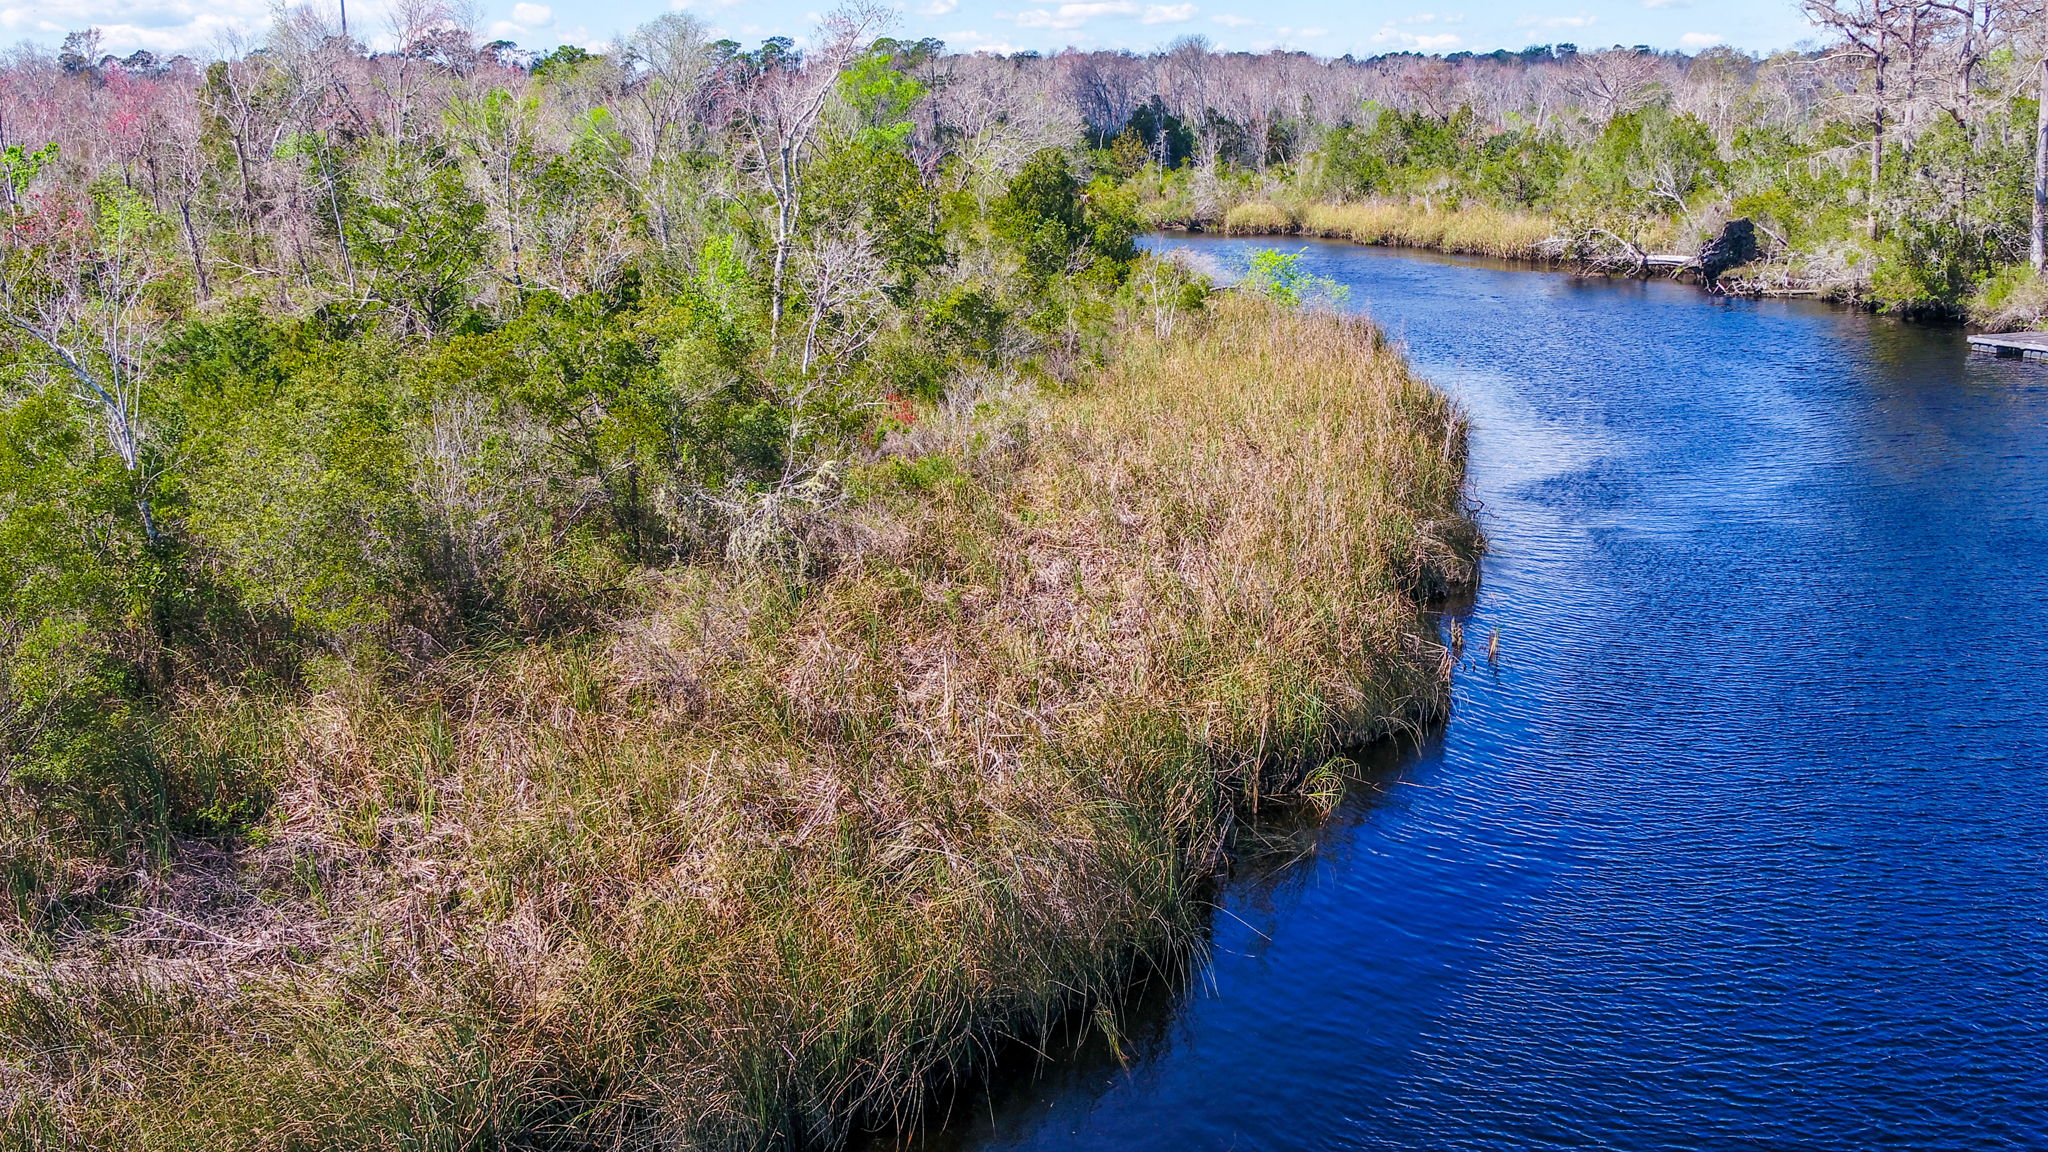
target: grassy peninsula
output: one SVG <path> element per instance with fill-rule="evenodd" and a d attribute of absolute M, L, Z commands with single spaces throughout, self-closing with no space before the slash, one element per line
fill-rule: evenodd
<path fill-rule="evenodd" d="M 372 51 L 306 9 L 280 14 L 259 51 L 208 62 L 103 54 L 93 34 L 0 64 L 0 751 L 0 1144 L 27 1149 L 828 1148 L 858 1129 L 915 1124 L 934 1095 L 1064 1018 L 1109 1028 L 1132 980 L 1186 963 L 1241 828 L 1267 814 L 1323 811 L 1342 793 L 1348 752 L 1443 712 L 1449 663 L 1424 606 L 1469 581 L 1479 540 L 1463 506 L 1464 424 L 1366 321 L 1298 310 L 1283 290 L 1227 292 L 1139 249 L 1137 196 L 1095 163 L 1074 121 L 991 108 L 986 59 L 886 37 L 878 6 L 835 11 L 801 52 L 782 38 L 746 50 L 675 14 L 633 31 L 608 55 L 481 44 L 437 8 L 417 7 L 396 51 Z"/>
<path fill-rule="evenodd" d="M 14 926 L 0 1015 L 9 1133 L 27 1147 L 294 1148 L 629 1141 L 652 1130 L 691 1147 L 828 1145 L 856 1123 L 911 1122 L 931 1087 L 974 1070 L 999 1036 L 1028 1036 L 1194 945 L 1235 825 L 1271 806 L 1329 805 L 1341 790 L 1343 753 L 1441 712 L 1447 663 L 1417 604 L 1468 580 L 1475 539 L 1461 507 L 1462 421 L 1366 323 L 1233 298 L 1163 334 L 1145 326 L 1111 362 L 1067 386 L 1010 389 L 964 412 L 938 408 L 849 475 L 830 570 L 809 580 L 719 561 L 643 572 L 604 624 L 550 642 L 438 658 L 401 680 L 357 677 L 288 700 L 219 694 L 184 703 L 175 721 L 197 754 L 248 759 L 275 799 L 234 844 L 187 845 L 160 859 L 134 904 L 31 946 Z"/>

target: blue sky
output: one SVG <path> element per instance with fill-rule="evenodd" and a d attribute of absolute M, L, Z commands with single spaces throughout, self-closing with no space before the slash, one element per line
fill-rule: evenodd
<path fill-rule="evenodd" d="M 1296 48 L 1323 54 L 1512 49 L 1530 44 L 1569 41 L 1586 48 L 1616 44 L 1696 49 L 1722 42 L 1758 52 L 1790 47 L 1815 35 L 1792 0 L 1504 0 L 1500 2 L 1339 0 L 900 0 L 899 36 L 937 36 L 956 49 L 1154 48 L 1182 35 L 1200 34 L 1224 49 Z M 801 38 L 827 4 L 814 0 L 475 0 L 481 32 L 542 49 L 563 42 L 593 46 L 668 9 L 688 10 L 731 38 L 750 43 L 776 33 Z M 271 0 L 0 0 L 0 41 L 57 42 L 67 30 L 98 25 L 109 51 L 204 52 L 225 34 L 257 34 L 268 20 Z M 350 21 L 358 34 L 383 28 L 386 0 L 351 0 Z"/>

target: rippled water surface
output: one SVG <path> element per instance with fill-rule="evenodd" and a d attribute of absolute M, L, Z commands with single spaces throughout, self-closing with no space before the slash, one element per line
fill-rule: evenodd
<path fill-rule="evenodd" d="M 1439 738 L 1375 778 L 1302 863 L 1227 891 L 1208 966 L 1121 1065 L 1100 1053 L 1059 1063 L 1032 1082 L 963 1101 L 951 1142 L 985 1150 L 2048 1148 L 2048 740 L 2041 727 L 2048 680 L 2048 366 L 1969 357 L 1960 334 L 1801 303 L 1719 301 L 1678 285 L 1605 282 L 1348 245 L 1309 244 L 1309 266 L 1341 283 L 1473 417 L 1472 488 L 1493 546 L 1467 636 L 1501 632 L 1499 666 L 1469 657 L 1458 673 L 1455 714 Z M 1162 241 L 1223 265 L 1270 241 Z"/>

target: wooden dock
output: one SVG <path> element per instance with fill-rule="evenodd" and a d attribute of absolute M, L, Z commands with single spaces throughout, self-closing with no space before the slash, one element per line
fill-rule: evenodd
<path fill-rule="evenodd" d="M 2011 333 L 1970 335 L 1968 341 L 1973 350 L 1997 355 L 2003 357 L 2048 360 L 2048 332 L 2015 332 Z"/>

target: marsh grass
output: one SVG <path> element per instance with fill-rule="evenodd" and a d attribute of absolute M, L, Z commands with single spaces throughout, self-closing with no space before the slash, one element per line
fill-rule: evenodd
<path fill-rule="evenodd" d="M 1345 239 L 1364 244 L 1411 247 L 1516 260 L 1541 260 L 1555 257 L 1557 223 L 1548 217 L 1478 206 L 1441 211 L 1410 204 L 1370 201 L 1339 204 L 1311 204 L 1292 212 L 1268 203 L 1244 204 L 1230 211 L 1224 229 L 1232 234 L 1290 234 Z"/>
<path fill-rule="evenodd" d="M 1292 213 L 1282 206 L 1266 202 L 1247 202 L 1231 207 L 1225 215 L 1223 232 L 1229 235 L 1265 235 L 1290 234 L 1296 230 L 1296 222 Z"/>
<path fill-rule="evenodd" d="M 1478 541 L 1462 505 L 1464 422 L 1365 322 L 1226 298 L 1199 329 L 1165 340 L 1142 334 L 1091 379 L 920 421 L 891 456 L 854 474 L 844 555 L 807 584 L 759 568 L 683 567 L 646 580 L 629 611 L 594 633 L 522 650 L 458 656 L 401 683 L 345 677 L 287 709 L 198 701 L 185 722 L 216 745 L 246 744 L 275 799 L 255 835 L 232 849 L 175 852 L 126 907 L 54 939 L 11 928 L 0 989 L 0 1103 L 11 1144 L 33 1148 L 781 1147 L 833 1145 L 859 1126 L 914 1126 L 937 1088 L 979 1071 L 998 1046 L 1116 1002 L 1133 977 L 1181 965 L 1205 932 L 1203 896 L 1227 860 L 1235 829 L 1266 813 L 1327 809 L 1342 755 L 1444 710 L 1446 657 L 1420 605 L 1469 581 Z"/>

